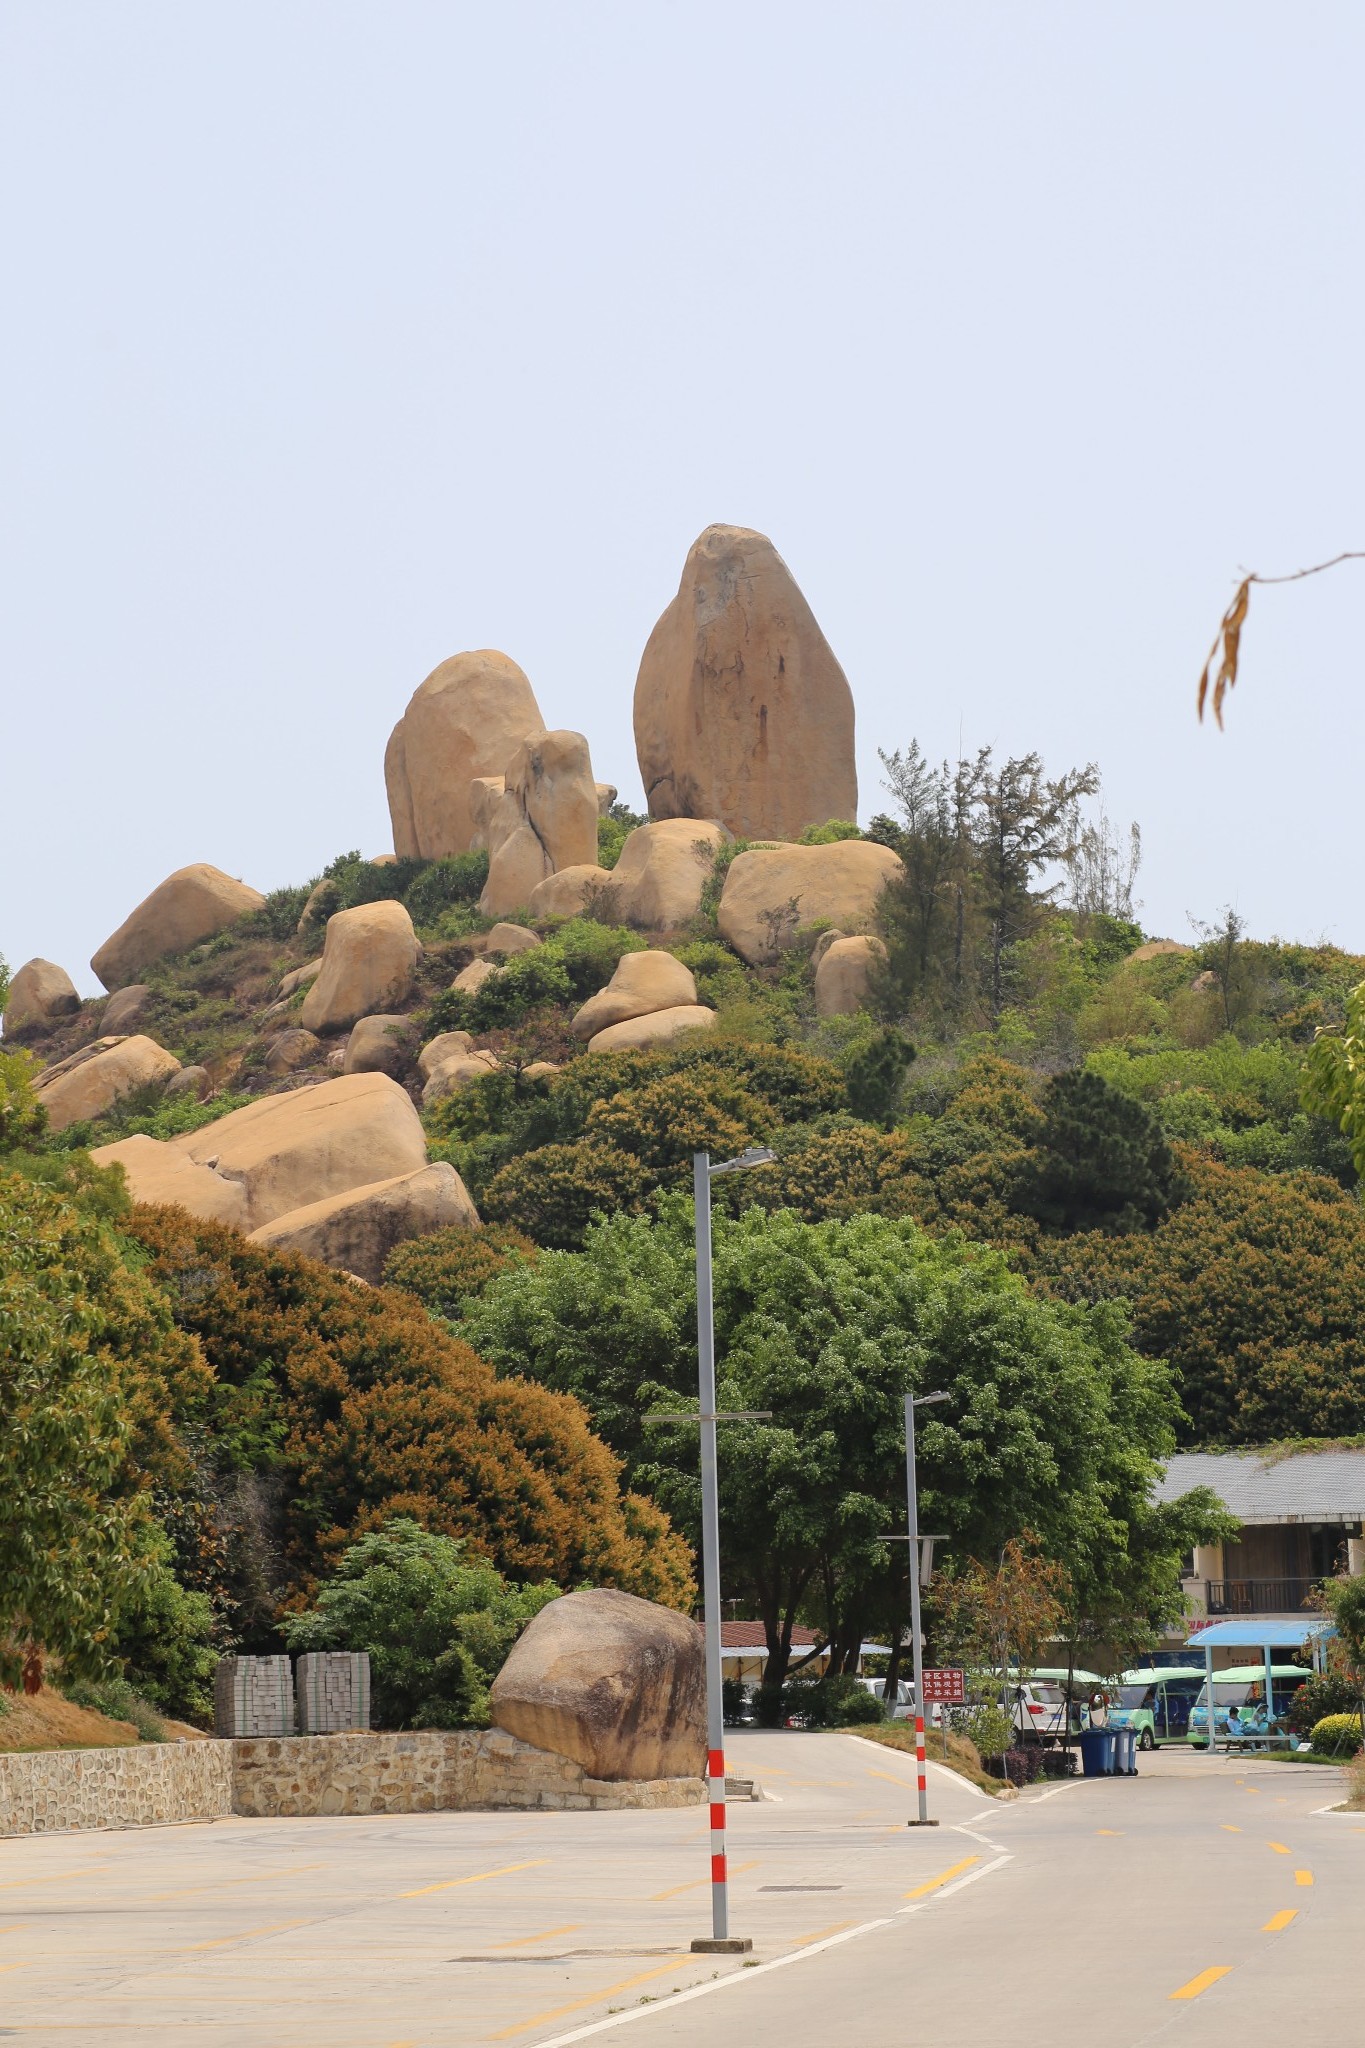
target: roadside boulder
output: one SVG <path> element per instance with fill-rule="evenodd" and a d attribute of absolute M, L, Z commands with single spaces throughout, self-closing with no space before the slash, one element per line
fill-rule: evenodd
<path fill-rule="evenodd" d="M 538 883 L 528 900 L 528 908 L 535 918 L 580 916 L 593 900 L 614 887 L 614 871 L 605 870 L 594 863 L 580 863 L 563 868 Z"/>
<path fill-rule="evenodd" d="M 304 1254 L 345 1270 L 375 1286 L 380 1283 L 387 1257 L 399 1242 L 450 1227 L 477 1228 L 478 1214 L 455 1167 L 441 1162 L 320 1200 L 285 1214 L 249 1233 L 254 1243 Z"/>
<path fill-rule="evenodd" d="M 453 991 L 473 995 L 487 982 L 496 977 L 501 970 L 498 963 L 481 957 L 473 960 L 454 977 L 450 986 Z"/>
<path fill-rule="evenodd" d="M 136 980 L 140 972 L 160 959 L 180 953 L 219 934 L 246 914 L 262 907 L 266 899 L 259 891 L 207 864 L 194 864 L 178 870 L 157 886 L 93 955 L 90 966 L 106 988 L 113 992 Z"/>
<path fill-rule="evenodd" d="M 687 1031 L 709 1029 L 715 1025 L 716 1013 L 702 1005 L 681 1005 L 625 1020 L 597 1032 L 589 1041 L 588 1050 L 596 1052 L 644 1048 L 665 1042 Z"/>
<path fill-rule="evenodd" d="M 489 873 L 479 903 L 484 914 L 500 918 L 528 904 L 534 889 L 550 874 L 562 867 L 595 863 L 597 852 L 597 802 L 588 744 L 581 734 L 564 731 L 541 732 L 522 741 L 507 761 L 504 793 L 498 800 L 488 826 Z"/>
<path fill-rule="evenodd" d="M 537 1748 L 572 1759 L 593 1777 L 609 1781 L 699 1777 L 705 1770 L 705 1675 L 702 1631 L 691 1618 L 621 1591 L 596 1589 L 565 1594 L 539 1611 L 514 1645 L 491 1689 L 493 1723 Z"/>
<path fill-rule="evenodd" d="M 500 776 L 521 741 L 545 728 L 529 679 L 505 653 L 485 649 L 461 653 L 440 664 L 418 687 L 392 734 L 385 755 L 385 779 L 397 855 L 431 861 L 468 852 L 474 844 L 469 789 L 475 778 Z"/>
<path fill-rule="evenodd" d="M 623 954 L 608 984 L 581 1006 L 569 1026 L 574 1036 L 586 1041 L 613 1024 L 682 1005 L 696 1005 L 697 999 L 695 980 L 690 971 L 670 953 L 659 950 L 645 950 Z"/>
<path fill-rule="evenodd" d="M 389 1010 L 411 994 L 418 956 L 417 940 L 407 909 L 395 900 L 360 905 L 334 914 L 328 921 L 320 971 L 308 989 L 299 1017 L 303 1027 L 318 1034 L 348 1030 L 362 1016 Z"/>
<path fill-rule="evenodd" d="M 411 1065 L 410 1024 L 405 1016 L 379 1014 L 360 1018 L 353 1027 L 346 1044 L 343 1073 L 381 1072 L 400 1080 Z"/>
<path fill-rule="evenodd" d="M 866 1007 L 874 973 L 886 958 L 886 950 L 881 940 L 871 936 L 841 936 L 824 949 L 816 969 L 814 985 L 815 1008 L 818 1016 L 851 1015 Z"/>
<path fill-rule="evenodd" d="M 5 1036 L 11 1038 L 22 1032 L 38 1035 L 47 1033 L 64 1017 L 76 1013 L 80 1007 L 80 997 L 69 975 L 57 964 L 35 957 L 17 970 L 10 983 L 3 1018 Z"/>
<path fill-rule="evenodd" d="M 704 886 L 710 874 L 716 853 L 729 837 L 722 826 L 712 821 L 673 817 L 635 829 L 627 836 L 610 879 L 617 896 L 617 912 L 623 922 L 644 929 L 666 929 L 682 926 L 698 913 Z"/>
<path fill-rule="evenodd" d="M 164 1142 L 139 1137 L 99 1148 L 91 1155 L 101 1164 L 122 1163 L 134 1201 L 176 1200 L 196 1214 L 231 1221 L 251 1231 L 293 1210 L 363 1186 L 415 1172 L 426 1165 L 425 1138 L 417 1111 L 405 1091 L 385 1074 L 346 1075 L 292 1092 L 265 1096 L 198 1130 Z M 201 1176 L 182 1173 L 178 1160 L 210 1170 L 213 1188 Z M 180 1193 L 166 1193 L 172 1175 Z M 223 1191 L 238 1188 L 240 1202 Z M 237 1211 L 230 1218 L 222 1213 L 229 1205 Z"/>
<path fill-rule="evenodd" d="M 178 1073 L 171 1075 L 165 1086 L 166 1098 L 172 1099 L 188 1095 L 199 1101 L 206 1100 L 213 1092 L 213 1082 L 206 1068 L 200 1065 L 183 1066 Z"/>
<path fill-rule="evenodd" d="M 714 524 L 701 535 L 688 554 L 678 592 L 657 622 L 643 654 L 634 697 L 634 729 L 650 818 L 715 818 L 736 835 L 796 839 L 806 827 L 857 815 L 853 698 L 846 678 L 792 574 L 768 538 L 751 530 Z"/>
<path fill-rule="evenodd" d="M 180 1069 L 180 1061 L 148 1037 L 136 1035 L 120 1037 L 104 1036 L 42 1071 L 34 1081 L 35 1098 L 47 1110 L 50 1129 L 56 1133 L 79 1121 L 96 1118 L 108 1112 L 122 1096 L 155 1085 L 164 1086 Z"/>
<path fill-rule="evenodd" d="M 770 962 L 795 940 L 801 928 L 825 919 L 850 936 L 867 932 L 873 923 L 882 890 L 903 873 L 902 864 L 893 850 L 871 841 L 849 840 L 816 846 L 785 845 L 750 850 L 737 856 L 729 867 L 719 905 L 718 924 L 722 936 L 751 966 Z"/>

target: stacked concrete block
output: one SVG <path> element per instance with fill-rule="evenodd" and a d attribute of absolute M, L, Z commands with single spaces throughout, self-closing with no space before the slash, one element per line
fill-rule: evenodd
<path fill-rule="evenodd" d="M 295 1735 L 297 1725 L 292 1671 L 288 1656 L 231 1656 L 220 1659 L 215 1675 L 215 1735 L 225 1738 L 279 1737 Z"/>
<path fill-rule="evenodd" d="M 305 1735 L 353 1732 L 370 1728 L 370 1663 L 368 1653 L 335 1652 L 306 1653 L 297 1660 L 297 1689 L 300 1731 Z"/>

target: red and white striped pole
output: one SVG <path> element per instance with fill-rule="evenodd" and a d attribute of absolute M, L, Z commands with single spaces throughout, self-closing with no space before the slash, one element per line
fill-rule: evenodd
<path fill-rule="evenodd" d="M 713 1911 L 713 1937 L 721 1940 L 728 1938 L 728 1874 L 726 1846 L 726 1772 L 723 1749 L 708 1749 L 708 1786 L 710 1813 L 711 1876 Z"/>
<path fill-rule="evenodd" d="M 924 1810 L 927 1804 L 927 1778 L 925 1732 L 925 1722 L 923 1712 L 917 1711 L 915 1725 L 916 1747 L 917 1785 L 921 1810 L 921 1820 L 925 1817 Z"/>

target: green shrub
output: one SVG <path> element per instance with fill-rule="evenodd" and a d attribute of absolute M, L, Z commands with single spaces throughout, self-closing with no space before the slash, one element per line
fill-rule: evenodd
<path fill-rule="evenodd" d="M 706 1151 L 719 1160 L 734 1156 L 768 1132 L 770 1114 L 763 1103 L 727 1076 L 695 1070 L 636 1090 L 626 1090 L 592 1108 L 585 1127 L 585 1141 L 628 1152 L 657 1173 L 689 1165 L 695 1152 Z"/>
<path fill-rule="evenodd" d="M 403 898 L 415 927 L 426 928 L 437 925 L 445 913 L 477 904 L 488 876 L 489 855 L 481 850 L 425 864 L 407 887 Z"/>
<path fill-rule="evenodd" d="M 862 1120 L 885 1125 L 891 1120 L 906 1071 L 916 1056 L 916 1049 L 899 1031 L 888 1028 L 879 1032 L 851 1056 L 845 1068 L 845 1080 L 850 1109 Z"/>
<path fill-rule="evenodd" d="M 578 1249 L 595 1215 L 620 1212 L 637 1213 L 643 1208 L 654 1179 L 643 1162 L 622 1150 L 581 1140 L 575 1143 L 547 1145 L 513 1160 L 496 1174 L 483 1197 L 484 1217 L 515 1226 L 543 1246 L 558 1249 Z"/>
<path fill-rule="evenodd" d="M 832 820 L 820 825 L 809 826 L 803 830 L 797 843 L 805 846 L 824 845 L 863 837 L 861 829 L 856 823 L 844 820 Z"/>
<path fill-rule="evenodd" d="M 1316 1723 L 1311 1732 L 1310 1742 L 1313 1752 L 1320 1755 L 1341 1758 L 1353 1757 L 1361 1747 L 1362 1739 L 1361 1719 L 1357 1714 L 1338 1713 L 1327 1715 Z"/>
<path fill-rule="evenodd" d="M 1356 1682 L 1336 1672 L 1311 1678 L 1293 1694 L 1286 1718 L 1291 1731 L 1309 1737 L 1316 1724 L 1329 1716 L 1337 1716 L 1358 1712 L 1362 1687 Z"/>
<path fill-rule="evenodd" d="M 398 1515 L 344 1550 L 335 1575 L 320 1589 L 314 1609 L 292 1621 L 285 1631 L 290 1652 L 360 1649 L 370 1655 L 374 1717 L 387 1728 L 452 1728 L 487 1725 L 489 1688 L 523 1625 L 559 1594 L 559 1587 L 545 1583 L 512 1588 L 489 1562 L 467 1556 L 464 1542 L 424 1531 L 411 1519 Z"/>
<path fill-rule="evenodd" d="M 39 1103 L 34 1092 L 33 1081 L 39 1070 L 39 1062 L 29 1052 L 0 1046 L 0 1154 L 16 1149 L 30 1146 L 41 1138 L 47 1127 L 47 1112 Z"/>
<path fill-rule="evenodd" d="M 452 1322 L 459 1319 L 469 1301 L 477 1298 L 496 1275 L 518 1259 L 533 1259 L 538 1249 L 523 1233 L 503 1225 L 486 1225 L 478 1231 L 456 1225 L 398 1245 L 390 1255 L 384 1269 L 384 1284 L 402 1289 L 419 1299 L 430 1313 Z"/>
<path fill-rule="evenodd" d="M 624 954 L 646 949 L 647 942 L 640 934 L 625 927 L 605 925 L 582 917 L 569 920 L 554 930 L 546 940 L 542 950 L 561 961 L 568 976 L 571 996 L 579 1005 L 607 985 Z"/>
<path fill-rule="evenodd" d="M 513 956 L 475 992 L 449 989 L 435 999 L 426 1014 L 425 1029 L 429 1036 L 456 1029 L 478 1034 L 515 1027 L 534 1011 L 548 1005 L 565 1006 L 572 998 L 571 982 L 563 960 L 552 950 L 543 946 Z"/>
<path fill-rule="evenodd" d="M 809 1729 L 865 1725 L 883 1722 L 886 1718 L 884 1704 L 850 1675 L 837 1675 L 817 1678 L 794 1678 L 785 1688 L 785 1713 L 803 1721 Z"/>
<path fill-rule="evenodd" d="M 255 911 L 247 913 L 233 928 L 234 934 L 243 937 L 265 937 L 285 943 L 294 937 L 314 882 L 297 887 L 283 887 L 268 893 L 264 904 Z"/>
<path fill-rule="evenodd" d="M 1014 1738 L 1010 1716 L 998 1705 L 986 1703 L 975 1706 L 966 1716 L 954 1718 L 954 1727 L 972 1742 L 983 1759 L 999 1756 L 1009 1751 Z"/>
<path fill-rule="evenodd" d="M 61 1685 L 63 1696 L 76 1706 L 101 1714 L 109 1719 L 130 1723 L 135 1727 L 140 1741 L 160 1743 L 168 1739 L 161 1720 L 146 1699 L 140 1696 L 125 1678 L 116 1677 L 99 1682 L 75 1681 Z"/>

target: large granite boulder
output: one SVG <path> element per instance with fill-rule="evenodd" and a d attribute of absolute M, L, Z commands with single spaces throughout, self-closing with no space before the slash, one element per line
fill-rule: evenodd
<path fill-rule="evenodd" d="M 121 1097 L 155 1084 L 163 1087 L 182 1067 L 178 1059 L 146 1036 L 102 1037 L 38 1074 L 33 1085 L 38 1102 L 47 1110 L 50 1130 L 58 1132 L 77 1122 L 99 1117 L 109 1111 Z"/>
<path fill-rule="evenodd" d="M 585 1041 L 614 1024 L 681 1005 L 697 1004 L 696 982 L 690 971 L 670 953 L 660 950 L 646 950 L 623 954 L 608 984 L 583 1004 L 570 1024 L 572 1034 Z"/>
<path fill-rule="evenodd" d="M 588 1049 L 593 1052 L 641 1049 L 667 1042 L 685 1032 L 710 1029 L 716 1024 L 716 1013 L 706 1006 L 693 1004 L 675 1006 L 621 1021 L 597 1032 L 588 1042 Z"/>
<path fill-rule="evenodd" d="M 69 975 L 57 964 L 35 957 L 19 968 L 10 982 L 3 1018 L 5 1036 L 10 1038 L 25 1032 L 35 1036 L 48 1033 L 65 1017 L 80 1010 L 80 997 Z"/>
<path fill-rule="evenodd" d="M 479 902 L 483 913 L 500 918 L 528 904 L 536 887 L 558 868 L 595 863 L 597 851 L 597 799 L 588 744 L 581 734 L 565 731 L 542 732 L 523 741 L 507 761 L 504 792 L 497 800 L 488 825 L 489 874 Z"/>
<path fill-rule="evenodd" d="M 835 924 L 849 937 L 867 932 L 873 924 L 881 892 L 903 873 L 901 861 L 891 849 L 870 841 L 851 840 L 822 845 L 757 848 L 738 855 L 729 866 L 717 914 L 721 936 L 752 966 L 772 961 L 802 928 L 822 920 Z"/>
<path fill-rule="evenodd" d="M 101 1021 L 103 1035 L 130 1035 L 138 1032 L 150 1017 L 155 998 L 153 989 L 147 984 L 131 983 L 118 990 L 107 999 Z"/>
<path fill-rule="evenodd" d="M 886 960 L 886 950 L 881 940 L 873 936 L 841 936 L 823 949 L 816 967 L 814 986 L 815 1009 L 818 1016 L 850 1015 L 866 1007 L 876 970 Z"/>
<path fill-rule="evenodd" d="M 460 1092 L 499 1069 L 500 1063 L 495 1053 L 487 1050 L 477 1050 L 462 1054 L 454 1054 L 433 1065 L 425 1079 L 422 1095 L 423 1108 L 429 1108 L 449 1095 Z"/>
<path fill-rule="evenodd" d="M 627 836 L 609 880 L 614 892 L 616 913 L 624 923 L 644 929 L 660 930 L 682 926 L 698 913 L 704 885 L 710 875 L 716 853 L 729 837 L 716 821 L 674 817 L 637 828 Z"/>
<path fill-rule="evenodd" d="M 545 728 L 530 682 L 518 665 L 502 652 L 486 649 L 458 654 L 437 667 L 417 689 L 390 737 L 385 758 L 385 777 L 397 855 L 430 860 L 466 853 L 474 845 L 469 792 L 475 778 L 502 775 L 521 740 Z"/>
<path fill-rule="evenodd" d="M 493 1723 L 533 1746 L 574 1760 L 595 1778 L 611 1781 L 701 1776 L 705 1769 L 705 1670 L 702 1632 L 694 1621 L 674 1611 L 617 1590 L 598 1589 L 567 1593 L 538 1612 L 514 1646 L 491 1689 Z"/>
<path fill-rule="evenodd" d="M 443 1162 L 334 1195 L 286 1213 L 250 1232 L 253 1242 L 310 1256 L 378 1285 L 388 1256 L 399 1242 L 450 1227 L 477 1228 L 480 1218 L 455 1167 Z"/>
<path fill-rule="evenodd" d="M 137 980 L 142 971 L 157 961 L 212 938 L 266 901 L 262 893 L 208 864 L 193 864 L 175 872 L 155 888 L 96 952 L 90 964 L 106 989 L 113 991 Z"/>
<path fill-rule="evenodd" d="M 134 1201 L 176 1201 L 196 1215 L 230 1221 L 249 1231 L 297 1209 L 364 1186 L 416 1172 L 426 1165 L 425 1138 L 417 1111 L 406 1092 L 385 1074 L 370 1073 L 345 1076 L 287 1093 L 263 1097 L 200 1129 L 165 1142 L 139 1136 L 97 1149 L 92 1155 L 100 1164 L 121 1163 Z M 186 1162 L 210 1173 L 186 1173 Z"/>
<path fill-rule="evenodd" d="M 738 836 L 796 839 L 807 826 L 857 816 L 853 701 L 847 680 L 788 568 L 765 535 L 717 524 L 703 532 L 686 559 L 679 591 L 653 629 L 641 662 L 633 704 L 637 752 L 651 818 L 716 818 Z"/>
<path fill-rule="evenodd" d="M 304 1029 L 320 1034 L 349 1030 L 362 1016 L 390 1011 L 411 994 L 418 957 L 417 941 L 408 911 L 403 904 L 395 900 L 364 904 L 334 914 L 328 921 L 320 971 L 309 987 L 298 1018 Z"/>
<path fill-rule="evenodd" d="M 343 1063 L 343 1073 L 383 1072 L 400 1081 L 411 1066 L 414 1040 L 409 1019 L 400 1015 L 380 1014 L 360 1018 L 352 1029 L 347 1042 Z"/>
<path fill-rule="evenodd" d="M 439 1034 L 422 1046 L 418 1056 L 418 1068 L 424 1080 L 430 1077 L 435 1069 L 450 1059 L 467 1055 L 473 1050 L 473 1037 L 466 1031 L 452 1031 Z"/>
<path fill-rule="evenodd" d="M 605 870 L 594 863 L 573 864 L 548 876 L 536 886 L 528 900 L 528 908 L 535 918 L 579 916 L 596 897 L 613 903 L 613 915 L 617 915 L 614 896 L 603 898 L 603 892 L 613 890 L 614 871 Z"/>

